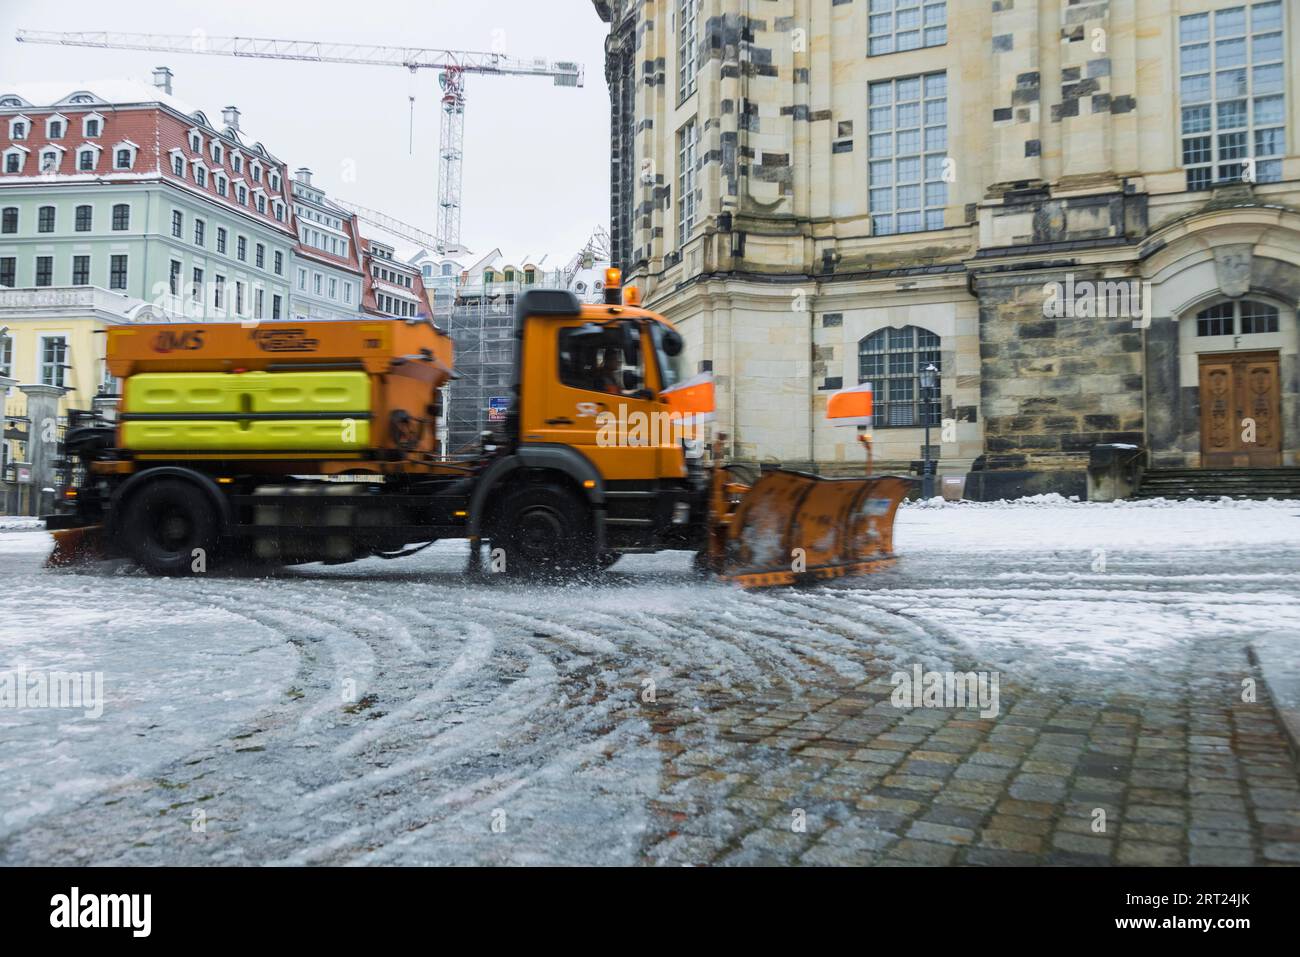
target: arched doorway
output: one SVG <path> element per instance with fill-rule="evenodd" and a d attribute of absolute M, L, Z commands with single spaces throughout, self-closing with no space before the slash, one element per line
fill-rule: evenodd
<path fill-rule="evenodd" d="M 1153 469 L 1240 469 L 1300 466 L 1300 268 L 1300 214 L 1278 207 L 1244 206 L 1196 212 L 1164 225 L 1148 237 L 1141 272 L 1151 291 L 1151 317 L 1143 330 L 1146 448 Z"/>

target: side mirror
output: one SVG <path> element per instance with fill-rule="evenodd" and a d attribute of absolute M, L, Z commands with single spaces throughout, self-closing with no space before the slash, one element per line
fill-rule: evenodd
<path fill-rule="evenodd" d="M 662 334 L 661 341 L 664 354 L 670 357 L 674 357 L 681 354 L 684 347 L 684 341 L 682 336 L 674 329 L 667 329 Z"/>

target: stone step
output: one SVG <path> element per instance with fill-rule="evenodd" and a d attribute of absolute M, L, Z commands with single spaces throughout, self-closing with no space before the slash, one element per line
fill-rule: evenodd
<path fill-rule="evenodd" d="M 1159 469 L 1146 471 L 1134 496 L 1138 498 L 1209 499 L 1224 497 L 1255 500 L 1273 499 L 1300 499 L 1300 468 L 1264 468 L 1216 469 Z"/>

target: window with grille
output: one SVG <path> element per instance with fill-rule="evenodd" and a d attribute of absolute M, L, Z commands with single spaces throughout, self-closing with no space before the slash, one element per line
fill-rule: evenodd
<path fill-rule="evenodd" d="M 39 287 L 47 287 L 53 284 L 53 256 L 38 256 L 35 260 L 35 285 Z"/>
<path fill-rule="evenodd" d="M 171 229 L 173 237 L 179 238 L 182 236 L 183 222 L 183 213 L 178 210 L 172 210 L 172 222 Z"/>
<path fill-rule="evenodd" d="M 75 255 L 72 261 L 72 284 L 82 286 L 90 284 L 90 256 L 86 255 Z"/>
<path fill-rule="evenodd" d="M 203 246 L 205 242 L 205 221 L 201 219 L 195 219 L 194 226 L 194 243 L 199 246 Z"/>
<path fill-rule="evenodd" d="M 38 209 L 38 232 L 43 233 L 50 233 L 54 231 L 55 227 L 55 207 L 51 206 L 43 206 Z"/>
<path fill-rule="evenodd" d="M 869 203 L 874 236 L 942 229 L 949 192 L 944 178 L 947 155 L 947 87 L 946 72 L 870 83 L 868 94 Z"/>
<path fill-rule="evenodd" d="M 76 207 L 74 227 L 75 231 L 82 232 L 92 231 L 92 220 L 93 208 L 89 205 L 80 205 Z"/>
<path fill-rule="evenodd" d="M 130 208 L 129 204 L 114 204 L 112 212 L 112 229 L 116 231 L 125 231 L 129 229 L 130 225 Z"/>
<path fill-rule="evenodd" d="M 18 228 L 18 207 L 5 207 L 0 215 L 0 233 L 7 234 L 12 234 L 17 232 Z"/>
<path fill-rule="evenodd" d="M 1179 24 L 1180 59 L 1181 153 L 1188 190 L 1204 190 L 1221 183 L 1250 179 L 1262 183 L 1279 181 L 1282 176 L 1282 157 L 1285 152 L 1285 120 L 1283 4 L 1278 0 L 1180 17 Z"/>
<path fill-rule="evenodd" d="M 170 294 L 174 296 L 179 294 L 180 288 L 181 276 L 183 265 L 180 261 L 175 260 L 171 260 L 169 274 L 169 288 Z"/>
<path fill-rule="evenodd" d="M 940 337 L 918 326 L 882 329 L 862 339 L 859 344 L 859 384 L 872 383 L 874 399 L 874 423 L 879 428 L 923 426 L 927 423 L 938 426 L 941 415 L 941 386 L 936 385 L 929 396 L 923 396 L 919 378 L 921 370 L 932 364 L 941 372 Z"/>
<path fill-rule="evenodd" d="M 947 2 L 924 2 L 920 0 L 870 0 L 868 29 L 869 37 L 868 53 L 873 56 L 941 45 L 947 43 Z"/>
<path fill-rule="evenodd" d="M 692 119 L 678 133 L 679 166 L 678 173 L 678 248 L 684 246 L 690 236 L 695 224 L 696 210 L 696 172 L 698 141 L 698 129 L 696 121 Z"/>
<path fill-rule="evenodd" d="M 1252 300 L 1243 300 L 1236 302 L 1223 302 L 1199 311 L 1196 317 L 1196 333 L 1198 337 L 1210 337 L 1275 333 L 1279 331 L 1280 314 L 1279 309 L 1266 303 Z"/>
<path fill-rule="evenodd" d="M 65 385 L 65 376 L 68 354 L 68 344 L 65 336 L 42 336 L 41 341 L 41 361 L 40 380 L 43 385 L 62 387 Z"/>
<path fill-rule="evenodd" d="M 0 257 L 0 287 L 6 287 L 13 288 L 16 284 L 16 257 Z"/>
<path fill-rule="evenodd" d="M 698 0 L 679 0 L 678 13 L 679 103 L 695 93 L 698 68 L 697 55 L 697 30 Z"/>
<path fill-rule="evenodd" d="M 110 290 L 123 290 L 127 289 L 128 267 L 128 257 L 124 255 L 112 255 L 110 262 Z"/>

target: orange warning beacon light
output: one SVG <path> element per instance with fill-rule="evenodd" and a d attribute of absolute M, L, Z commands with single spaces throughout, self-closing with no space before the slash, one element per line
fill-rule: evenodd
<path fill-rule="evenodd" d="M 874 406 L 872 385 L 867 383 L 862 385 L 840 391 L 830 397 L 827 409 L 827 417 L 837 426 L 847 427 L 852 426 L 871 426 Z"/>
<path fill-rule="evenodd" d="M 605 304 L 622 305 L 622 276 L 621 269 L 614 267 L 605 269 Z"/>

